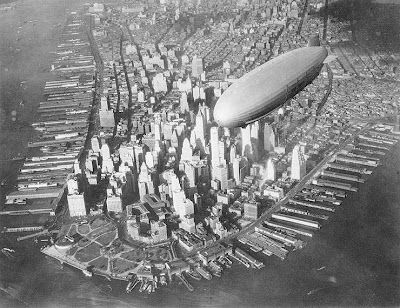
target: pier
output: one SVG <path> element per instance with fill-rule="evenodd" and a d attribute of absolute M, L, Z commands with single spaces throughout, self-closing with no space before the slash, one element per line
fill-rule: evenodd
<path fill-rule="evenodd" d="M 312 184 L 322 186 L 326 186 L 341 189 L 345 190 L 350 191 L 356 192 L 358 190 L 357 188 L 350 185 L 350 184 L 333 181 L 329 180 L 319 179 L 314 179 L 312 182 Z"/>
<path fill-rule="evenodd" d="M 176 275 L 188 289 L 188 290 L 192 292 L 193 290 L 194 292 L 194 288 L 193 287 L 187 280 L 183 275 L 184 274 L 179 274 L 177 273 Z"/>
<path fill-rule="evenodd" d="M 373 172 L 365 168 L 361 168 L 353 167 L 336 163 L 331 162 L 327 164 L 327 167 L 334 169 L 347 171 L 362 174 L 370 174 Z"/>
<path fill-rule="evenodd" d="M 342 179 L 344 180 L 356 182 L 363 183 L 365 182 L 365 180 L 356 176 L 352 175 L 345 174 L 341 173 L 328 171 L 325 170 L 321 172 L 321 175 L 333 178 Z"/>
<path fill-rule="evenodd" d="M 325 205 L 312 202 L 308 201 L 299 200 L 291 198 L 290 200 L 289 198 L 289 203 L 296 205 L 299 205 L 307 207 L 312 208 L 323 210 L 331 212 L 335 212 L 335 208 L 330 206 Z"/>
<path fill-rule="evenodd" d="M 362 159 L 354 157 L 342 156 L 338 155 L 335 159 L 337 161 L 345 162 L 346 163 L 350 163 L 358 165 L 362 165 L 366 166 L 377 167 L 378 165 L 377 161 L 373 160 L 370 160 Z"/>
<path fill-rule="evenodd" d="M 310 231 L 304 230 L 294 227 L 288 226 L 284 224 L 277 222 L 267 221 L 263 222 L 268 226 L 275 228 L 279 230 L 285 230 L 289 231 L 302 235 L 310 237 L 314 237 L 313 236 L 314 233 Z"/>

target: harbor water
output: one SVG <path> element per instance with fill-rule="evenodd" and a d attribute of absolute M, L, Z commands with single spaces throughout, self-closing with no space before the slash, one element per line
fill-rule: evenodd
<path fill-rule="evenodd" d="M 80 271 L 48 259 L 39 251 L 41 244 L 29 240 L 25 242 L 11 242 L 22 259 L 13 262 L 4 255 L 0 255 L 0 307 L 148 307 L 153 306 L 180 307 L 195 306 L 199 307 L 304 306 L 398 306 L 400 302 L 399 250 L 400 246 L 400 143 L 382 159 L 382 163 L 359 189 L 358 193 L 351 193 L 342 204 L 303 249 L 290 253 L 285 261 L 259 254 L 266 265 L 260 270 L 248 269 L 234 261 L 233 267 L 224 271 L 220 278 L 215 277 L 210 281 L 203 279 L 199 281 L 187 278 L 195 289 L 192 293 L 177 279 L 150 295 L 137 292 L 138 287 L 129 294 L 125 292 L 126 282 L 108 281 L 101 277 L 87 277 Z M 16 0 L 16 10 L 0 13 L 0 106 L 6 117 L 24 100 L 24 108 L 20 108 L 20 126 L 15 126 L 11 120 L 1 132 L 1 153 L 10 157 L 26 150 L 26 145 L 32 133 L 28 124 L 33 122 L 36 109 L 41 98 L 45 81 L 51 79 L 51 74 L 46 70 L 51 64 L 51 51 L 55 50 L 61 31 L 56 25 L 64 22 L 67 10 L 82 2 L 77 0 Z M 9 164 L 1 164 L 0 171 L 2 179 L 8 175 L 13 167 Z M 1 238 L 2 247 L 9 245 L 8 239 Z M 21 33 L 17 33 L 19 20 L 22 26 Z M 21 81 L 26 81 L 26 85 L 21 86 Z M 29 22 L 36 20 L 35 25 Z"/>

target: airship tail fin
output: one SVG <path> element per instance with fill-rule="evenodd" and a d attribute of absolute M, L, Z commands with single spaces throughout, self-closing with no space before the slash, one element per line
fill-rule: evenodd
<path fill-rule="evenodd" d="M 319 35 L 317 34 L 313 36 L 312 36 L 309 38 L 307 46 L 310 47 L 316 46 L 320 46 L 320 42 Z"/>

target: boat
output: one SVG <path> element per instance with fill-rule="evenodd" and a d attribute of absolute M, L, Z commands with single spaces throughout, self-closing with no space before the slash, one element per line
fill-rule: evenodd
<path fill-rule="evenodd" d="M 197 267 L 196 270 L 199 274 L 205 278 L 205 279 L 210 280 L 212 279 L 212 276 L 208 271 L 201 267 Z"/>
<path fill-rule="evenodd" d="M 9 259 L 13 261 L 17 261 L 18 260 L 17 255 L 14 249 L 9 248 L 5 247 L 1 249 L 1 252 Z"/>
<path fill-rule="evenodd" d="M 226 256 L 225 255 L 224 259 L 227 263 L 227 264 L 231 265 L 234 263 Z"/>
<path fill-rule="evenodd" d="M 194 271 L 187 271 L 188 276 L 196 280 L 201 280 L 201 276 L 198 272 Z"/>
<path fill-rule="evenodd" d="M 308 292 L 307 295 L 311 295 L 317 292 L 322 289 L 324 288 L 316 288 L 318 289 L 314 289 Z"/>
<path fill-rule="evenodd" d="M 148 286 L 148 282 L 149 283 L 147 279 L 145 277 L 143 280 L 142 278 L 140 289 L 139 287 L 139 292 L 142 292 L 146 290 Z"/>
<path fill-rule="evenodd" d="M 160 284 L 163 285 L 167 285 L 167 279 L 165 274 L 163 275 L 162 273 L 160 276 Z"/>
<path fill-rule="evenodd" d="M 210 268 L 210 272 L 213 273 L 211 274 L 217 277 L 221 277 L 221 271 L 219 271 L 215 269 Z"/>
<path fill-rule="evenodd" d="M 83 274 L 88 277 L 92 277 L 93 275 L 94 274 L 90 271 L 86 269 L 82 269 Z"/>
<path fill-rule="evenodd" d="M 130 281 L 129 282 L 126 288 L 126 293 L 130 293 L 136 286 L 139 282 L 139 279 L 135 277 L 135 278 Z"/>

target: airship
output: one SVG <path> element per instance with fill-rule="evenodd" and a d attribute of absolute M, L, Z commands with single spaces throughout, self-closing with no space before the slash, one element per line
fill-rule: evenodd
<path fill-rule="evenodd" d="M 230 128 L 239 127 L 243 127 L 262 118 L 294 96 L 301 91 L 318 76 L 324 64 L 332 60 L 331 56 L 328 57 L 328 52 L 325 47 L 313 45 L 296 49 L 283 54 L 265 63 L 246 74 L 232 84 L 221 96 L 215 105 L 213 114 L 215 122 L 220 126 Z"/>

